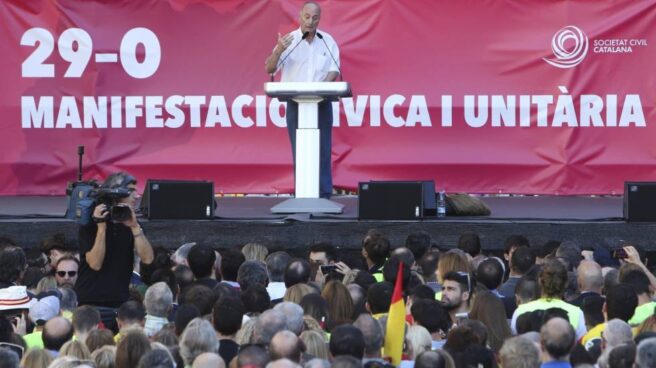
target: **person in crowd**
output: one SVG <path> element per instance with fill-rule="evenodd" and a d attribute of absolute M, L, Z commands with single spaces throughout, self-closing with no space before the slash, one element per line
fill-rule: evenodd
<path fill-rule="evenodd" d="M 379 231 L 373 229 L 368 231 L 362 243 L 362 248 L 361 253 L 365 261 L 367 268 L 367 272 L 374 276 L 377 282 L 383 281 L 382 269 L 384 264 L 390 253 L 390 241 L 384 234 Z"/>
<path fill-rule="evenodd" d="M 60 300 L 55 296 L 49 295 L 40 298 L 33 304 L 29 307 L 29 317 L 35 326 L 33 332 L 23 336 L 27 348 L 44 348 L 42 338 L 43 328 L 47 321 L 60 315 Z"/>
<path fill-rule="evenodd" d="M 321 332 L 313 330 L 305 330 L 300 336 L 301 340 L 302 340 L 306 347 L 306 353 L 317 358 L 326 360 L 329 358 L 329 354 L 328 349 L 326 343 L 326 339 L 325 335 L 322 330 Z M 380 348 L 378 353 L 380 354 Z"/>
<path fill-rule="evenodd" d="M 94 329 L 89 332 L 87 337 L 84 341 L 92 354 L 97 350 L 107 346 L 115 347 L 116 343 L 114 340 L 114 335 L 110 330 L 104 329 Z"/>
<path fill-rule="evenodd" d="M 620 283 L 630 285 L 635 291 L 638 297 L 638 304 L 632 317 L 628 322 L 633 326 L 636 326 L 640 324 L 649 317 L 654 314 L 654 310 L 656 306 L 656 303 L 651 300 L 652 291 L 650 287 L 649 277 L 641 270 L 632 270 L 620 275 Z"/>
<path fill-rule="evenodd" d="M 19 365 L 24 368 L 48 368 L 54 359 L 46 350 L 37 348 L 27 349 Z M 0 358 L 4 361 L 4 357 L 0 354 Z"/>
<path fill-rule="evenodd" d="M 239 267 L 245 262 L 245 257 L 241 252 L 234 249 L 226 249 L 221 252 L 221 268 L 222 282 L 227 284 L 235 288 L 239 289 L 239 284 L 237 281 Z"/>
<path fill-rule="evenodd" d="M 562 300 L 566 285 L 568 280 L 567 271 L 564 265 L 556 259 L 549 261 L 543 265 L 539 273 L 538 280 L 541 291 L 541 298 L 530 302 L 519 305 L 512 316 L 511 329 L 516 332 L 516 323 L 519 316 L 525 313 L 537 310 L 545 310 L 553 308 L 561 308 L 567 312 L 569 321 L 575 329 L 577 338 L 582 337 L 586 332 L 585 321 L 583 313 L 581 309 Z"/>
<path fill-rule="evenodd" d="M 298 335 L 302 333 L 304 325 L 303 318 L 304 312 L 302 308 L 298 304 L 289 302 L 283 302 L 276 305 L 272 310 L 282 313 L 285 317 L 286 325 L 286 329 Z"/>
<path fill-rule="evenodd" d="M 219 348 L 218 353 L 225 362 L 231 362 L 238 352 L 239 346 L 235 340 L 235 336 L 242 326 L 242 322 L 245 311 L 244 306 L 240 299 L 234 296 L 223 296 L 214 304 L 212 315 L 212 323 L 219 339 Z"/>
<path fill-rule="evenodd" d="M 506 262 L 510 262 L 510 261 L 515 250 L 521 247 L 525 247 L 530 248 L 530 242 L 525 236 L 521 235 L 512 235 L 505 239 L 504 246 L 504 258 Z"/>
<path fill-rule="evenodd" d="M 88 305 L 84 305 L 80 307 L 77 307 L 73 313 L 72 321 L 73 325 L 73 332 L 76 340 L 85 342 L 91 331 L 97 330 L 100 323 L 100 313 L 93 307 Z"/>
<path fill-rule="evenodd" d="M 426 285 L 432 288 L 435 293 L 441 291 L 441 286 L 437 278 L 437 270 L 440 256 L 440 252 L 437 250 L 430 250 L 425 253 L 423 257 L 419 260 L 418 264 L 420 268 L 422 276 L 424 280 Z"/>
<path fill-rule="evenodd" d="M 121 305 L 117 312 L 116 320 L 120 332 L 115 337 L 115 341 L 119 342 L 122 336 L 122 332 L 131 328 L 142 329 L 145 323 L 145 316 L 146 314 L 145 309 L 141 303 L 133 300 L 129 300 Z"/>
<path fill-rule="evenodd" d="M 516 336 L 505 340 L 499 352 L 499 360 L 502 368 L 529 368 L 538 367 L 540 364 L 540 353 L 534 342 L 520 336 Z"/>
<path fill-rule="evenodd" d="M 417 356 L 414 366 L 416 368 L 455 368 L 455 364 L 452 359 L 450 355 L 446 352 L 442 350 L 432 351 L 427 351 L 423 352 Z"/>
<path fill-rule="evenodd" d="M 480 255 L 482 250 L 480 238 L 478 234 L 474 232 L 468 231 L 461 234 L 458 240 L 457 247 L 470 256 L 472 259 Z"/>
<path fill-rule="evenodd" d="M 43 330 L 42 337 L 44 349 L 48 350 L 54 357 L 58 356 L 61 348 L 66 342 L 72 339 L 74 332 L 71 322 L 62 317 L 54 317 L 45 323 Z"/>
<path fill-rule="evenodd" d="M 206 316 L 210 314 L 213 306 L 216 301 L 216 293 L 212 290 L 205 286 L 201 285 L 195 285 L 190 287 L 185 294 L 185 304 L 191 304 L 196 306 L 200 312 L 202 316 Z"/>
<path fill-rule="evenodd" d="M 153 336 L 161 330 L 163 326 L 169 324 L 168 315 L 173 305 L 173 294 L 167 284 L 163 282 L 159 282 L 151 285 L 146 291 L 144 301 L 146 313 L 144 325 L 144 331 L 149 338 Z"/>
<path fill-rule="evenodd" d="M 601 295 L 603 286 L 603 282 L 602 269 L 597 262 L 590 260 L 582 260 L 579 265 L 576 272 L 577 278 L 577 284 L 579 295 L 576 299 L 571 300 L 571 304 L 581 307 L 585 299 L 591 298 L 601 300 L 603 305 L 603 296 Z"/>
<path fill-rule="evenodd" d="M 77 246 L 71 242 L 68 241 L 63 233 L 56 233 L 44 239 L 39 248 L 46 257 L 48 262 L 45 268 L 46 273 L 50 273 L 50 271 L 54 270 L 58 260 L 65 256 L 72 256 L 79 259 L 79 250 Z"/>
<path fill-rule="evenodd" d="M 603 338 L 601 346 L 601 355 L 596 362 L 601 366 L 607 366 L 610 353 L 613 348 L 628 343 L 633 344 L 633 334 L 630 325 L 624 321 L 618 319 L 614 319 L 607 322 L 602 334 Z"/>
<path fill-rule="evenodd" d="M 367 314 L 362 314 L 354 321 L 353 325 L 360 330 L 364 338 L 365 344 L 363 363 L 374 362 L 385 363 L 381 353 L 383 345 L 383 340 L 384 338 L 382 328 L 379 322 L 369 315 Z"/>
<path fill-rule="evenodd" d="M 241 290 L 245 290 L 252 285 L 258 284 L 266 288 L 268 281 L 268 275 L 265 264 L 263 262 L 252 260 L 246 261 L 239 267 L 237 281 Z"/>
<path fill-rule="evenodd" d="M 310 281 L 311 273 L 311 266 L 309 262 L 304 260 L 295 260 L 290 262 L 285 271 L 284 278 L 285 285 L 287 289 L 288 289 L 297 284 L 306 284 Z"/>
<path fill-rule="evenodd" d="M 576 243 L 570 240 L 561 242 L 560 246 L 556 249 L 555 258 L 562 261 L 566 267 L 568 272 L 573 271 L 577 269 L 582 259 L 582 250 L 580 246 Z"/>
<path fill-rule="evenodd" d="M 175 251 L 171 256 L 171 260 L 174 268 L 180 265 L 188 266 L 188 262 L 187 260 L 188 254 L 190 250 L 193 246 L 197 244 L 196 242 L 188 242 L 190 243 L 185 243 L 178 247 Z"/>
<path fill-rule="evenodd" d="M 139 360 L 137 368 L 174 368 L 176 365 L 174 360 L 170 352 L 160 349 L 153 349 L 143 355 Z M 219 367 L 219 365 L 215 365 L 215 367 Z"/>
<path fill-rule="evenodd" d="M 0 362 L 2 362 L 2 368 L 20 368 L 20 357 L 16 352 L 4 347 L 0 347 Z"/>
<path fill-rule="evenodd" d="M 285 315 L 280 312 L 273 310 L 267 310 L 258 317 L 255 323 L 255 326 L 253 338 L 253 343 L 268 345 L 275 334 L 278 332 L 286 329 L 286 324 Z"/>
<path fill-rule="evenodd" d="M 444 275 L 443 279 L 442 302 L 445 308 L 449 313 L 452 323 L 457 323 L 457 315 L 466 315 L 469 313 L 470 303 L 472 299 L 475 285 L 475 281 L 468 272 L 457 272 L 453 271 Z"/>
<path fill-rule="evenodd" d="M 438 262 L 437 275 L 438 282 L 443 285 L 445 275 L 450 272 L 466 272 L 473 275 L 473 269 L 465 253 L 458 249 L 452 249 L 442 254 L 441 254 Z M 436 299 L 440 300 L 442 295 L 438 293 Z"/>
<path fill-rule="evenodd" d="M 76 258 L 72 256 L 62 256 L 57 262 L 55 266 L 55 270 L 54 274 L 59 287 L 63 287 L 65 286 L 73 288 L 77 280 L 80 261 Z"/>
<path fill-rule="evenodd" d="M 321 265 L 328 265 L 337 262 L 336 255 L 337 252 L 335 246 L 330 243 L 321 242 L 312 245 L 309 250 L 308 260 L 310 264 L 317 267 Z"/>
<path fill-rule="evenodd" d="M 412 304 L 411 313 L 415 323 L 424 327 L 425 327 L 431 336 L 432 344 L 432 349 L 436 349 L 441 348 L 444 344 L 446 336 L 451 324 L 450 316 L 442 304 L 435 300 L 420 299 Z"/>
<path fill-rule="evenodd" d="M 87 304 L 109 308 L 116 308 L 129 299 L 129 286 L 133 268 L 135 250 L 137 255 L 144 264 L 150 264 L 153 260 L 153 249 L 141 226 L 136 219 L 134 209 L 139 196 L 136 190 L 136 179 L 130 175 L 123 172 L 118 172 L 107 177 L 101 188 L 106 191 L 124 191 L 127 196 L 119 199 L 113 199 L 106 195 L 102 195 L 100 202 L 94 209 L 91 223 L 79 227 L 80 265 L 78 279 L 75 285 L 75 289 L 79 303 L 83 305 Z M 130 215 L 127 219 L 117 222 L 109 217 L 113 207 L 107 207 L 106 201 L 112 201 L 114 207 L 127 209 Z M 108 323 L 113 322 L 110 316 Z"/>
<path fill-rule="evenodd" d="M 491 257 L 481 261 L 476 269 L 476 275 L 477 285 L 482 286 L 498 298 L 499 298 L 503 305 L 507 317 L 510 318 L 516 307 L 514 298 L 507 298 L 500 294 L 498 290 L 502 283 L 505 271 L 503 261 L 500 259 L 495 257 Z"/>
<path fill-rule="evenodd" d="M 406 348 L 404 352 L 409 361 L 414 361 L 418 355 L 425 351 L 430 351 L 432 346 L 431 336 L 427 329 L 422 326 L 418 325 L 411 325 L 407 330 L 405 338 L 405 344 Z"/>
<path fill-rule="evenodd" d="M 348 290 L 341 282 L 335 281 L 330 281 L 325 286 L 321 294 L 324 299 L 328 302 L 330 319 L 334 324 L 348 323 L 352 322 L 352 319 L 354 307 L 352 299 Z"/>
<path fill-rule="evenodd" d="M 255 284 L 246 289 L 241 292 L 241 300 L 244 306 L 246 315 L 250 317 L 256 316 L 269 309 L 272 304 L 268 293 L 264 286 L 259 284 Z M 287 290 L 286 293 L 292 291 L 297 287 L 305 284 L 299 284 Z"/>
<path fill-rule="evenodd" d="M 202 285 L 212 289 L 218 284 L 214 270 L 214 265 L 216 258 L 215 251 L 209 246 L 205 244 L 197 244 L 191 248 L 187 256 L 187 260 L 189 267 L 194 275 L 195 280 L 192 285 Z"/>
<path fill-rule="evenodd" d="M 287 252 L 279 251 L 268 255 L 266 259 L 266 265 L 268 274 L 269 282 L 267 286 L 267 291 L 269 294 L 271 300 L 276 302 L 284 297 L 286 290 L 284 279 L 285 270 L 291 261 L 291 257 Z"/>
<path fill-rule="evenodd" d="M 329 347 L 330 355 L 334 358 L 343 355 L 351 356 L 361 361 L 364 356 L 365 345 L 364 336 L 358 328 L 352 325 L 345 324 L 335 327 L 332 331 L 329 342 Z"/>
<path fill-rule="evenodd" d="M 512 256 L 510 258 L 509 265 L 510 273 L 507 280 L 498 290 L 500 294 L 507 298 L 515 298 L 515 290 L 519 281 L 535 264 L 535 256 L 533 251 L 528 247 L 519 247 L 513 251 Z"/>
<path fill-rule="evenodd" d="M 648 368 L 656 366 L 656 338 L 650 338 L 642 341 L 638 344 L 635 365 L 636 368 Z"/>
<path fill-rule="evenodd" d="M 569 357 L 576 341 L 576 336 L 570 322 L 557 316 L 549 320 L 542 328 L 540 332 L 541 360 L 542 361 L 541 368 L 571 368 L 569 361 Z"/>
<path fill-rule="evenodd" d="M 82 360 L 88 360 L 91 358 L 91 354 L 87 346 L 82 342 L 75 340 L 69 340 L 61 347 L 60 352 L 60 356 L 70 356 Z"/>
<path fill-rule="evenodd" d="M 305 350 L 305 346 L 301 339 L 297 335 L 292 332 L 287 330 L 283 330 L 274 335 L 269 345 L 269 350 L 272 360 L 284 359 L 288 359 L 296 363 L 300 363 L 302 354 Z"/>
<path fill-rule="evenodd" d="M 406 238 L 405 243 L 405 247 L 409 249 L 413 254 L 415 260 L 420 260 L 429 249 L 430 249 L 432 240 L 430 234 L 424 231 L 418 231 L 420 232 L 410 233 Z"/>
<path fill-rule="evenodd" d="M 0 289 L 18 285 L 21 283 L 25 271 L 27 267 L 27 262 L 25 253 L 22 248 L 15 246 L 6 246 L 0 250 Z"/>
<path fill-rule="evenodd" d="M 242 247 L 241 251 L 244 256 L 246 261 L 258 261 L 264 263 L 268 254 L 268 249 L 264 245 L 257 243 L 247 243 Z"/>
<path fill-rule="evenodd" d="M 116 348 L 116 368 L 131 368 L 137 366 L 141 357 L 153 349 L 152 348 L 150 342 L 144 332 L 140 329 L 129 329 L 121 339 Z"/>
<path fill-rule="evenodd" d="M 203 353 L 209 352 L 218 353 L 219 347 L 219 340 L 213 327 L 209 321 L 199 318 L 195 318 L 186 327 L 180 339 L 180 353 L 185 365 L 192 365 L 196 357 Z"/>
<path fill-rule="evenodd" d="M 489 292 L 483 292 L 478 294 L 474 300 L 469 317 L 474 320 L 482 322 L 487 327 L 489 346 L 493 351 L 498 352 L 502 346 L 504 341 L 511 336 L 510 328 L 506 319 L 499 316 L 505 316 L 505 309 L 500 299 L 495 295 Z"/>

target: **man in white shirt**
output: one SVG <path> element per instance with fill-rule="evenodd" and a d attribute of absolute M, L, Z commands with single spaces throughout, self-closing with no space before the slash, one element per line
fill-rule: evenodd
<path fill-rule="evenodd" d="M 307 1 L 300 10 L 300 28 L 284 36 L 278 34 L 277 44 L 265 63 L 266 73 L 273 74 L 281 70 L 281 82 L 306 82 L 335 81 L 339 74 L 339 49 L 334 40 L 328 33 L 318 30 L 321 14 L 321 7 L 313 1 Z M 318 120 L 320 132 L 320 197 L 329 198 L 332 192 L 331 156 L 332 124 L 332 105 L 330 100 L 325 100 L 318 104 Z M 298 122 L 298 104 L 290 100 L 287 104 L 286 120 L 292 148 L 292 152 L 295 160 L 296 129 Z"/>

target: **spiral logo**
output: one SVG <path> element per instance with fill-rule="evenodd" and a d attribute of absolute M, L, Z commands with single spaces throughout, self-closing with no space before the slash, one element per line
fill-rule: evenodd
<path fill-rule="evenodd" d="M 569 25 L 559 30 L 552 38 L 552 49 L 555 59 L 542 58 L 545 61 L 556 68 L 571 68 L 579 64 L 585 57 L 588 51 L 589 42 L 587 36 L 579 27 Z M 574 47 L 567 49 L 564 44 L 569 41 L 574 41 Z"/>

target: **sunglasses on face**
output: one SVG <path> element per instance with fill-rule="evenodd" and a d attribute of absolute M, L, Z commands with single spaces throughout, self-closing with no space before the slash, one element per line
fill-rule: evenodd
<path fill-rule="evenodd" d="M 65 277 L 68 273 L 68 277 L 74 277 L 77 275 L 77 271 L 57 271 L 56 274 L 60 277 Z"/>

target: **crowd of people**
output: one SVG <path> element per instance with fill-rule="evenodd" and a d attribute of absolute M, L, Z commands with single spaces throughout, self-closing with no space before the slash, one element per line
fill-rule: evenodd
<path fill-rule="evenodd" d="M 405 244 L 391 244 L 384 233 L 373 230 L 363 235 L 361 259 L 340 259 L 341 251 L 330 243 L 315 243 L 305 255 L 296 257 L 284 251 L 271 252 L 262 244 L 250 243 L 238 249 L 216 249 L 207 244 L 187 243 L 174 250 L 147 245 L 151 250 L 132 248 L 132 266 L 125 275 L 111 274 L 94 288 L 84 283 L 83 267 L 98 274 L 110 259 L 97 263 L 95 271 L 87 264 L 94 246 L 84 246 L 56 234 L 44 240 L 42 246 L 24 250 L 10 238 L 0 238 L 0 367 L 244 367 L 391 367 L 384 345 L 388 326 L 386 322 L 396 280 L 400 275 L 406 309 L 406 325 L 392 333 L 404 337 L 402 367 L 610 367 L 656 367 L 656 303 L 651 300 L 656 281 L 636 247 L 582 249 L 579 245 L 568 241 L 531 245 L 524 236 L 509 236 L 502 257 L 483 255 L 478 234 L 465 232 L 452 247 L 439 249 L 425 232 L 408 234 Z M 128 279 L 124 297 L 121 283 Z M 80 229 L 92 235 L 96 230 Z M 94 245 L 94 235 L 86 237 Z"/>

